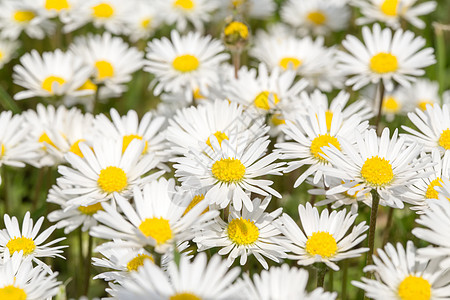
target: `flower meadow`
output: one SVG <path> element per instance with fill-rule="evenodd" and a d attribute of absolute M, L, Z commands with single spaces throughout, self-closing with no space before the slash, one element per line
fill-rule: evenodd
<path fill-rule="evenodd" d="M 228 299 L 294 300 L 347 299 L 410 300 L 450 299 L 450 50 L 450 2 L 443 0 L 22 0 L 0 0 L 0 300 L 85 299 L 134 299 L 201 300 Z"/>

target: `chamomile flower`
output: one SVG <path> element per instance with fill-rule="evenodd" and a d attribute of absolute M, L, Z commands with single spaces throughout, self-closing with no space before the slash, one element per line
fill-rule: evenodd
<path fill-rule="evenodd" d="M 193 240 L 198 244 L 200 250 L 219 247 L 222 248 L 217 252 L 221 255 L 228 255 L 227 260 L 227 265 L 231 266 L 235 260 L 240 257 L 240 265 L 246 265 L 248 256 L 253 255 L 266 270 L 268 265 L 264 258 L 265 257 L 279 263 L 285 256 L 285 248 L 280 245 L 280 240 L 284 239 L 279 230 L 273 225 L 273 221 L 281 214 L 282 209 L 280 208 L 270 213 L 264 212 L 270 202 L 271 196 L 262 199 L 257 198 L 253 200 L 254 208 L 252 212 L 248 211 L 246 207 L 242 208 L 242 212 L 232 209 L 226 222 L 219 217 L 215 217 L 214 221 L 201 230 Z"/>
<path fill-rule="evenodd" d="M 61 282 L 56 281 L 57 272 L 53 273 L 49 273 L 40 266 L 39 265 L 34 267 L 31 262 L 31 257 L 24 258 L 22 252 L 15 253 L 10 257 L 6 255 L 2 263 L 0 261 L 0 298 L 13 300 L 20 299 L 34 300 L 51 299 L 57 294 Z"/>
<path fill-rule="evenodd" d="M 283 21 L 298 29 L 298 30 L 302 35 L 306 35 L 309 33 L 316 35 L 325 35 L 331 32 L 345 29 L 348 25 L 350 17 L 350 11 L 349 7 L 340 3 L 334 1 L 332 2 L 325 0 L 312 0 L 308 1 L 288 0 L 283 6 L 281 10 L 281 16 Z"/>
<path fill-rule="evenodd" d="M 214 135 L 210 136 L 211 146 L 199 151 L 192 150 L 183 157 L 173 159 L 175 170 L 175 175 L 182 183 L 183 188 L 188 189 L 204 187 L 209 189 L 207 194 L 212 202 L 224 208 L 231 203 L 236 210 L 240 210 L 243 204 L 249 212 L 253 210 L 253 204 L 249 195 L 251 192 L 264 196 L 272 195 L 281 198 L 280 194 L 270 186 L 274 182 L 259 178 L 264 175 L 281 175 L 284 163 L 274 163 L 279 158 L 279 154 L 274 152 L 265 155 L 270 142 L 267 136 L 254 139 L 252 133 L 246 131 L 238 136 L 234 134 L 220 143 Z"/>
<path fill-rule="evenodd" d="M 246 285 L 243 291 L 246 299 L 258 299 L 262 300 L 281 299 L 291 300 L 295 299 L 312 300 L 325 300 L 336 299 L 336 293 L 326 292 L 321 288 L 315 289 L 309 293 L 305 290 L 308 283 L 309 274 L 306 270 L 293 267 L 291 268 L 286 264 L 284 264 L 279 267 L 272 266 L 268 270 L 264 270 L 259 274 L 253 274 L 253 281 L 248 274 L 244 272 L 244 281 Z"/>
<path fill-rule="evenodd" d="M 412 84 L 411 87 L 407 88 L 399 87 L 399 93 L 401 93 L 401 97 L 404 99 L 411 111 L 412 111 L 416 108 L 419 108 L 424 111 L 427 109 L 427 104 L 432 106 L 440 104 L 439 90 L 439 86 L 438 82 L 433 81 L 426 79 L 421 78 Z"/>
<path fill-rule="evenodd" d="M 375 189 L 382 200 L 390 207 L 404 208 L 402 195 L 408 191 L 407 186 L 413 184 L 426 174 L 423 172 L 416 172 L 424 169 L 430 161 L 426 158 L 416 161 L 416 159 L 422 150 L 422 145 L 414 143 L 408 144 L 404 137 L 398 138 L 398 134 L 396 129 L 391 139 L 389 136 L 389 128 L 384 128 L 380 139 L 374 129 L 368 130 L 363 134 L 356 132 L 356 144 L 351 144 L 347 141 L 343 139 L 338 139 L 341 149 L 339 149 L 335 146 L 323 147 L 324 157 L 326 157 L 333 167 L 324 166 L 323 171 L 328 175 L 344 181 L 344 183 L 329 189 L 327 193 L 330 195 L 338 193 L 346 192 L 352 195 L 359 193 L 367 193 Z"/>
<path fill-rule="evenodd" d="M 148 43 L 147 54 L 147 65 L 144 70 L 156 76 L 155 82 L 157 82 L 154 93 L 158 95 L 163 91 L 170 92 L 177 92 L 187 88 L 193 91 L 198 88 L 202 90 L 218 80 L 217 75 L 218 67 L 220 63 L 228 59 L 229 55 L 222 52 L 226 49 L 219 40 L 214 39 L 210 36 L 203 36 L 198 32 L 190 32 L 186 35 L 182 36 L 174 29 L 171 33 L 171 41 L 164 37 L 161 39 L 155 39 Z"/>
<path fill-rule="evenodd" d="M 358 257 L 362 253 L 368 251 L 368 248 L 362 248 L 352 249 L 365 239 L 366 234 L 362 234 L 369 228 L 364 221 L 353 227 L 357 214 L 348 213 L 344 210 L 329 212 L 325 208 L 319 216 L 318 208 L 314 208 L 307 202 L 306 207 L 300 204 L 298 208 L 301 223 L 303 229 L 301 229 L 290 216 L 285 213 L 277 220 L 277 228 L 291 241 L 284 246 L 293 254 L 288 254 L 288 258 L 297 260 L 298 265 L 310 265 L 317 262 L 322 262 L 335 271 L 340 270 L 336 262 L 347 258 Z M 351 226 L 352 228 L 351 232 L 347 234 Z"/>
<path fill-rule="evenodd" d="M 157 9 L 153 3 L 143 0 L 135 0 L 135 4 L 138 8 L 131 14 L 126 14 L 126 19 L 125 20 L 127 28 L 127 34 L 132 42 L 136 42 L 140 40 L 145 40 L 152 36 L 155 31 L 159 27 L 162 20 L 160 13 Z"/>
<path fill-rule="evenodd" d="M 448 104 L 445 104 L 441 107 L 435 104 L 434 106 L 428 105 L 426 111 L 416 109 L 415 113 L 408 113 L 408 117 L 417 128 L 417 130 L 402 125 L 402 128 L 406 131 L 412 135 L 405 135 L 409 140 L 418 142 L 424 145 L 424 151 L 431 152 L 431 150 L 435 148 L 439 149 L 442 155 L 448 150 L 450 150 L 450 108 Z"/>
<path fill-rule="evenodd" d="M 425 23 L 418 17 L 429 14 L 435 10 L 437 3 L 434 1 L 429 1 L 423 2 L 418 5 L 415 5 L 418 0 L 352 0 L 352 5 L 359 7 L 363 16 L 356 20 L 356 24 L 361 25 L 374 22 L 382 22 L 395 29 L 400 28 L 401 19 L 405 20 L 414 26 L 422 29 L 425 28 Z"/>
<path fill-rule="evenodd" d="M 168 270 L 165 272 L 155 265 L 149 262 L 145 262 L 143 267 L 136 272 L 132 273 L 130 278 L 126 280 L 118 290 L 115 296 L 118 299 L 134 299 L 139 300 L 150 299 L 236 299 L 240 297 L 242 285 L 234 283 L 240 272 L 239 268 L 229 269 L 221 259 L 219 255 L 214 255 L 208 262 L 205 253 L 199 253 L 192 262 L 186 257 L 181 256 L 179 267 L 173 261 L 169 263 Z"/>
<path fill-rule="evenodd" d="M 15 94 L 14 99 L 19 100 L 34 97 L 49 97 L 66 95 L 79 96 L 83 96 L 92 93 L 92 91 L 79 89 L 88 79 L 91 72 L 89 68 L 85 66 L 83 60 L 69 52 L 64 53 L 59 48 L 53 52 L 44 52 L 41 56 L 35 49 L 20 58 L 21 64 L 14 66 L 14 73 L 13 75 L 14 83 L 21 86 L 26 89 Z"/>
<path fill-rule="evenodd" d="M 422 49 L 426 42 L 424 38 L 420 37 L 415 37 L 413 32 L 409 31 L 397 30 L 393 33 L 388 27 L 382 30 L 379 24 L 375 24 L 371 30 L 367 27 L 362 28 L 363 42 L 359 41 L 355 36 L 348 35 L 342 43 L 344 47 L 349 53 L 340 51 L 338 54 L 338 59 L 341 63 L 337 67 L 347 76 L 351 76 L 345 83 L 346 85 L 353 86 L 353 90 L 358 90 L 362 87 L 370 83 L 375 84 L 382 81 L 388 91 L 393 90 L 394 81 L 405 87 L 409 87 L 416 77 L 425 74 L 424 68 L 435 63 L 434 50 L 431 48 Z"/>
<path fill-rule="evenodd" d="M 26 257 L 30 256 L 34 262 L 50 271 L 49 267 L 39 259 L 45 257 L 58 257 L 65 258 L 60 254 L 64 251 L 60 250 L 68 246 L 53 246 L 66 238 L 64 237 L 60 238 L 44 243 L 56 228 L 54 225 L 48 228 L 40 234 L 38 234 L 44 220 L 44 217 L 39 218 L 33 227 L 33 221 L 30 217 L 30 212 L 27 212 L 24 217 L 21 231 L 16 217 L 9 218 L 11 217 L 5 213 L 4 217 L 5 229 L 0 230 L 0 253 L 4 255 L 7 254 L 13 255 L 15 253 L 23 252 L 23 256 Z"/>
<path fill-rule="evenodd" d="M 204 211 L 208 206 L 209 202 L 208 198 L 201 201 L 185 214 L 184 213 L 191 202 L 191 196 L 182 192 L 177 192 L 174 187 L 174 179 L 168 180 L 162 178 L 144 186 L 142 191 L 138 188 L 134 188 L 133 192 L 135 207 L 132 206 L 128 200 L 120 196 L 116 196 L 116 201 L 124 215 L 120 214 L 116 208 L 109 204 L 103 204 L 104 211 L 99 211 L 95 218 L 102 224 L 91 229 L 90 233 L 92 236 L 99 237 L 106 239 L 115 239 L 119 238 L 130 242 L 142 247 L 148 245 L 154 247 L 156 252 L 165 253 L 173 249 L 176 243 L 191 239 L 198 228 L 202 223 L 209 220 L 217 215 L 217 211 Z"/>
<path fill-rule="evenodd" d="M 0 40 L 0 68 L 1 70 L 4 66 L 6 64 L 12 59 L 13 59 L 15 55 L 18 48 L 19 48 L 20 44 L 19 42 L 5 39 L 4 40 Z"/>
<path fill-rule="evenodd" d="M 364 290 L 367 297 L 374 299 L 412 299 L 416 298 L 425 299 L 446 299 L 450 297 L 450 274 L 444 269 L 439 268 L 437 260 L 425 260 L 417 255 L 417 251 L 411 241 L 408 241 L 405 250 L 399 242 L 396 248 L 389 243 L 382 249 L 377 250 L 378 256 L 373 255 L 374 265 L 370 265 L 364 268 L 365 272 L 375 272 L 375 279 L 365 278 L 361 278 L 362 282 L 352 281 L 353 285 Z"/>
<path fill-rule="evenodd" d="M 331 144 L 335 147 L 337 151 L 341 151 L 342 147 L 339 140 L 342 136 L 353 143 L 355 142 L 355 132 L 362 132 L 368 128 L 368 121 L 361 123 L 359 115 L 355 115 L 344 121 L 342 114 L 339 110 L 332 114 L 327 114 L 326 110 L 318 109 L 315 114 L 314 111 L 307 116 L 298 116 L 293 120 L 287 120 L 285 125 L 281 127 L 288 141 L 276 144 L 275 147 L 278 148 L 283 158 L 288 160 L 287 167 L 284 171 L 286 173 L 297 169 L 305 165 L 309 165 L 309 168 L 300 175 L 294 184 L 294 187 L 298 187 L 305 179 L 312 175 L 315 177 L 313 181 L 316 185 L 322 177 L 323 179 L 326 172 L 323 172 L 322 166 L 329 165 L 328 160 L 324 154 L 323 148 Z"/>

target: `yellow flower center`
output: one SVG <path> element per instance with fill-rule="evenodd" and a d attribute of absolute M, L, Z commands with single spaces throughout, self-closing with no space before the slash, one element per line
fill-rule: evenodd
<path fill-rule="evenodd" d="M 386 0 L 381 4 L 380 8 L 382 12 L 386 15 L 391 16 L 397 16 L 397 12 L 398 4 L 399 0 Z"/>
<path fill-rule="evenodd" d="M 193 95 L 194 99 L 197 100 L 206 99 L 205 96 L 202 95 L 199 88 L 198 88 L 194 90 Z"/>
<path fill-rule="evenodd" d="M 158 218 L 154 217 L 152 218 L 148 218 L 143 221 L 139 226 L 139 230 L 147 237 L 151 237 L 156 241 L 158 245 L 166 243 L 168 240 L 172 239 L 173 236 L 169 221 L 163 218 Z"/>
<path fill-rule="evenodd" d="M 55 10 L 59 11 L 63 9 L 69 9 L 70 7 L 70 5 L 68 1 L 66 0 L 46 0 L 45 4 L 45 8 L 48 10 Z"/>
<path fill-rule="evenodd" d="M 220 147 L 223 140 L 227 140 L 229 139 L 227 135 L 224 133 L 220 131 L 217 131 L 214 135 L 217 139 L 219 143 Z M 207 145 L 212 148 L 211 142 L 209 136 L 206 142 Z"/>
<path fill-rule="evenodd" d="M 97 72 L 97 79 L 99 80 L 103 80 L 114 76 L 114 69 L 113 65 L 110 62 L 102 60 L 96 62 L 95 65 Z"/>
<path fill-rule="evenodd" d="M 276 126 L 278 126 L 286 123 L 285 119 L 283 118 L 281 114 L 274 114 L 271 119 L 272 123 Z"/>
<path fill-rule="evenodd" d="M 110 166 L 101 170 L 97 182 L 100 187 L 104 192 L 108 193 L 119 192 L 123 190 L 127 185 L 127 177 L 125 172 L 121 168 Z"/>
<path fill-rule="evenodd" d="M 340 144 L 337 139 L 337 138 L 327 133 L 327 134 L 322 135 L 318 135 L 311 143 L 310 149 L 311 153 L 314 157 L 318 159 L 322 162 L 328 162 L 325 158 L 320 155 L 324 153 L 321 148 L 327 146 L 331 145 L 335 146 L 338 150 L 341 150 Z"/>
<path fill-rule="evenodd" d="M 154 262 L 154 258 L 152 256 L 144 254 L 138 254 L 135 258 L 131 259 L 127 264 L 127 267 L 128 271 L 137 271 L 139 267 L 143 266 L 145 261 L 148 260 Z"/>
<path fill-rule="evenodd" d="M 45 132 L 39 137 L 38 141 L 39 143 L 43 143 L 45 142 L 50 145 L 56 148 L 57 148 L 56 146 Z M 46 148 L 46 146 L 43 146 L 44 151 Z"/>
<path fill-rule="evenodd" d="M 372 57 L 370 61 L 370 68 L 373 72 L 381 74 L 392 72 L 396 71 L 398 68 L 398 62 L 396 56 L 393 55 L 389 53 L 381 52 Z"/>
<path fill-rule="evenodd" d="M 176 0 L 175 2 L 174 0 L 173 6 L 184 10 L 192 10 L 194 7 L 194 2 L 191 0 Z"/>
<path fill-rule="evenodd" d="M 10 285 L 9 285 L 2 288 L 0 288 L 0 299 L 11 300 L 25 300 L 27 299 L 27 295 L 24 289 Z"/>
<path fill-rule="evenodd" d="M 368 183 L 375 186 L 382 186 L 390 183 L 394 176 L 392 166 L 389 162 L 383 158 L 376 156 L 367 159 L 362 167 L 361 171 L 361 175 L 365 180 Z"/>
<path fill-rule="evenodd" d="M 242 180 L 245 174 L 246 169 L 239 159 L 229 158 L 223 158 L 220 160 L 215 162 L 212 167 L 212 173 L 215 178 L 220 181 L 230 183 L 238 182 Z"/>
<path fill-rule="evenodd" d="M 97 85 L 93 83 L 89 78 L 84 84 L 80 86 L 77 90 L 91 90 L 96 91 L 98 87 L 97 86 Z"/>
<path fill-rule="evenodd" d="M 450 150 L 450 130 L 448 127 L 447 129 L 443 131 L 439 139 L 439 145 L 443 147 L 444 149 L 449 150 Z"/>
<path fill-rule="evenodd" d="M 86 206 L 79 206 L 78 209 L 81 213 L 86 215 L 91 216 L 98 212 L 98 211 L 103 210 L 102 204 L 99 202 L 94 204 Z"/>
<path fill-rule="evenodd" d="M 23 251 L 23 255 L 25 256 L 30 254 L 33 253 L 36 247 L 34 242 L 31 238 L 21 237 L 16 237 L 12 239 L 6 244 L 7 249 L 8 248 L 11 255 L 16 252 L 18 252 Z"/>
<path fill-rule="evenodd" d="M 32 11 L 22 11 L 18 10 L 20 11 L 16 11 L 13 16 L 14 20 L 20 23 L 26 23 L 32 20 L 36 16 L 34 12 Z"/>
<path fill-rule="evenodd" d="M 382 107 L 385 112 L 393 113 L 397 113 L 400 109 L 400 105 L 398 101 L 394 98 L 391 95 L 390 97 L 386 97 L 383 101 Z"/>
<path fill-rule="evenodd" d="M 69 152 L 71 152 L 83 158 L 84 156 L 80 149 L 79 144 L 80 142 L 84 142 L 86 140 L 82 139 L 80 139 L 73 143 L 69 150 Z"/>
<path fill-rule="evenodd" d="M 6 151 L 6 148 L 4 144 L 2 142 L 1 147 L 1 151 L 0 156 L 4 156 Z"/>
<path fill-rule="evenodd" d="M 169 300 L 202 300 L 201 298 L 191 293 L 190 293 L 184 292 L 186 293 L 178 293 L 170 297 Z"/>
<path fill-rule="evenodd" d="M 277 95 L 278 94 L 267 91 L 263 91 L 256 96 L 254 100 L 254 105 L 259 108 L 265 110 L 269 110 L 270 108 L 270 104 L 276 105 L 280 100 Z M 273 102 L 269 103 L 269 96 L 273 96 Z"/>
<path fill-rule="evenodd" d="M 418 104 L 418 106 L 422 111 L 426 111 L 426 107 L 428 104 L 432 106 L 433 106 L 434 103 L 428 100 L 422 100 L 424 101 L 420 101 Z"/>
<path fill-rule="evenodd" d="M 350 198 L 356 199 L 357 198 L 360 191 L 355 192 L 353 195 L 349 193 L 349 190 L 348 190 L 344 192 L 344 195 Z M 360 185 L 361 184 L 357 184 L 352 188 L 354 188 Z M 344 181 L 341 182 L 344 183 Z"/>
<path fill-rule="evenodd" d="M 92 7 L 92 13 L 94 17 L 103 19 L 110 18 L 114 13 L 114 9 L 110 4 L 106 3 L 101 3 L 97 5 Z"/>
<path fill-rule="evenodd" d="M 318 231 L 309 236 L 306 242 L 306 251 L 312 256 L 319 255 L 324 258 L 328 258 L 334 256 L 338 250 L 337 243 L 334 237 L 328 232 Z"/>
<path fill-rule="evenodd" d="M 2 51 L 0 51 L 0 61 L 4 56 L 4 55 Z"/>
<path fill-rule="evenodd" d="M 123 139 L 122 149 L 122 153 L 124 153 L 129 145 L 134 139 L 143 140 L 143 137 L 138 135 L 131 134 L 131 135 L 124 136 Z M 144 154 L 147 151 L 148 147 L 148 143 L 149 142 L 145 141 L 145 145 L 142 153 Z"/>
<path fill-rule="evenodd" d="M 255 225 L 253 221 L 241 218 L 237 219 L 234 219 L 228 224 L 227 229 L 228 238 L 236 244 L 239 245 L 250 245 L 254 243 L 258 239 L 259 235 L 259 231 L 257 226 Z"/>
<path fill-rule="evenodd" d="M 248 28 L 245 24 L 241 22 L 233 21 L 225 27 L 224 32 L 225 36 L 236 35 L 234 34 L 239 35 L 239 37 L 243 39 L 247 39 L 249 34 L 249 32 Z"/>
<path fill-rule="evenodd" d="M 292 68 L 292 69 L 296 69 L 302 65 L 302 61 L 294 57 L 285 57 L 281 59 L 279 63 L 280 67 L 281 67 L 285 70 Z"/>
<path fill-rule="evenodd" d="M 310 12 L 307 16 L 307 19 L 316 25 L 321 25 L 325 23 L 327 19 L 326 15 L 323 12 L 319 11 L 312 11 L 314 12 Z"/>
<path fill-rule="evenodd" d="M 179 71 L 180 72 L 191 72 L 196 70 L 199 66 L 199 61 L 195 56 L 188 54 L 184 55 L 182 55 L 178 56 L 174 59 L 172 64 L 175 70 Z"/>
<path fill-rule="evenodd" d="M 438 193 L 435 189 L 436 186 L 442 187 L 442 183 L 443 183 L 442 179 L 438 177 L 438 178 L 435 179 L 428 185 L 425 196 L 428 199 L 438 199 Z"/>
<path fill-rule="evenodd" d="M 42 83 L 42 88 L 52 94 L 53 94 L 53 89 L 54 83 L 57 83 L 58 85 L 62 85 L 66 82 L 65 81 L 63 78 L 56 76 L 48 76 Z"/>
<path fill-rule="evenodd" d="M 146 18 L 140 21 L 142 22 L 140 23 L 142 28 L 146 29 L 150 27 L 151 21 L 151 19 L 150 18 Z"/>
<path fill-rule="evenodd" d="M 204 200 L 205 196 L 202 194 L 200 195 L 198 195 L 194 196 L 192 200 L 188 206 L 185 210 L 183 214 L 183 216 L 187 214 L 191 209 L 197 205 L 200 201 Z M 206 208 L 202 213 L 203 214 L 210 210 L 208 209 L 210 208 Z"/>
<path fill-rule="evenodd" d="M 431 299 L 431 286 L 429 282 L 425 279 L 417 276 L 410 275 L 404 279 L 399 285 L 398 290 L 398 294 L 401 300 L 427 300 Z"/>

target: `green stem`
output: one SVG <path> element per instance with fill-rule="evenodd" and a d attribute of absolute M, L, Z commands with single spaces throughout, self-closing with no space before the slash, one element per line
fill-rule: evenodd
<path fill-rule="evenodd" d="M 324 286 L 324 282 L 325 274 L 327 273 L 328 269 L 326 266 L 322 266 L 318 268 L 317 269 L 317 287 L 322 287 Z"/>
<path fill-rule="evenodd" d="M 368 239 L 368 243 L 369 251 L 367 254 L 366 266 L 374 264 L 373 263 L 373 257 L 375 240 L 376 226 L 377 217 L 378 209 L 380 198 L 376 190 L 374 189 L 373 188 L 371 192 L 372 196 L 372 203 L 370 219 L 369 235 Z M 370 278 L 371 277 L 371 273 L 367 272 L 366 277 Z"/>
<path fill-rule="evenodd" d="M 347 288 L 348 270 L 348 260 L 344 260 L 343 262 L 342 273 L 342 282 L 341 295 L 341 299 L 347 299 L 346 295 L 347 293 Z"/>
<path fill-rule="evenodd" d="M 78 293 L 78 297 L 79 297 L 83 296 L 81 292 L 82 290 L 82 286 L 83 270 L 82 266 L 84 262 L 83 249 L 83 233 L 81 227 L 78 230 L 78 244 L 79 248 L 78 255 L 79 253 L 78 261 L 77 276 L 76 284 Z"/>
<path fill-rule="evenodd" d="M 332 273 L 331 271 L 329 274 L 328 290 L 331 291 L 333 291 L 334 275 L 333 271 Z"/>
<path fill-rule="evenodd" d="M 49 169 L 46 167 L 42 167 L 44 168 L 40 168 L 38 172 L 38 176 L 35 188 L 35 192 L 34 196 L 32 200 L 32 209 L 33 211 L 37 209 L 39 201 L 40 195 L 42 188 L 44 178 L 47 177 L 48 177 L 49 174 L 46 175 L 46 171 Z"/>
<path fill-rule="evenodd" d="M 85 264 L 84 275 L 83 280 L 84 278 L 83 289 L 83 295 L 87 296 L 89 291 L 90 284 L 91 270 L 91 264 L 93 245 L 93 237 L 89 235 L 88 245 L 88 249 L 86 255 L 84 263 Z"/>
<path fill-rule="evenodd" d="M 92 113 L 95 115 L 97 112 L 98 108 L 98 104 L 99 100 L 100 92 L 102 85 L 103 84 L 98 84 L 97 87 L 96 91 L 95 91 L 93 107 L 92 108 Z"/>
<path fill-rule="evenodd" d="M 384 246 L 388 241 L 390 233 L 390 229 L 392 225 L 393 222 L 394 208 L 392 207 L 389 208 L 388 216 L 385 228 L 384 230 L 382 242 L 382 246 Z"/>
<path fill-rule="evenodd" d="M 236 79 L 238 79 L 238 72 L 240 68 L 240 60 L 241 52 L 237 50 L 233 50 L 235 51 L 232 51 L 232 59 L 234 67 L 234 74 Z"/>
<path fill-rule="evenodd" d="M 11 207 L 8 192 L 8 180 L 7 171 L 4 165 L 1 169 L 2 182 L 3 188 L 3 195 L 5 203 L 5 214 L 10 214 L 11 212 Z"/>
<path fill-rule="evenodd" d="M 439 94 L 442 96 L 442 94 L 446 89 L 447 82 L 446 79 L 446 54 L 445 39 L 444 32 L 442 24 L 434 23 L 433 24 L 436 40 L 435 38 L 436 44 L 437 68 L 439 87 Z M 441 98 L 441 105 L 442 103 L 442 97 Z"/>

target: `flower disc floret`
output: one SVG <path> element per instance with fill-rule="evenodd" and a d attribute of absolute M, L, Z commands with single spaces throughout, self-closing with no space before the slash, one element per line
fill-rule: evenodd
<path fill-rule="evenodd" d="M 306 251 L 312 256 L 319 255 L 324 258 L 328 258 L 334 256 L 338 250 L 336 240 L 331 234 L 327 232 L 320 231 L 312 234 L 308 239 L 306 243 Z"/>
<path fill-rule="evenodd" d="M 154 217 L 152 218 L 147 218 L 139 225 L 139 229 L 146 237 L 150 237 L 154 239 L 157 243 L 159 245 L 166 243 L 168 240 L 172 239 L 173 235 L 169 222 L 169 221 L 161 217 L 159 218 Z"/>
<path fill-rule="evenodd" d="M 381 158 L 377 156 L 372 157 L 367 159 L 362 167 L 361 171 L 361 175 L 368 184 L 375 186 L 383 186 L 389 184 L 393 179 L 394 175 L 392 166 L 387 159 Z"/>
<path fill-rule="evenodd" d="M 215 178 L 220 181 L 230 183 L 238 182 L 242 180 L 245 174 L 246 169 L 239 159 L 231 158 L 224 158 L 220 160 L 215 162 L 212 167 L 212 173 Z"/>
<path fill-rule="evenodd" d="M 179 293 L 174 295 L 169 298 L 171 300 L 201 300 L 201 298 L 191 293 L 184 292 L 186 293 Z"/>
<path fill-rule="evenodd" d="M 34 242 L 33 239 L 25 237 L 16 237 L 12 239 L 6 244 L 6 246 L 11 254 L 18 252 L 23 251 L 23 255 L 25 256 L 33 253 L 36 247 Z"/>
<path fill-rule="evenodd" d="M 401 300 L 427 300 L 431 299 L 431 286 L 429 282 L 425 279 L 421 277 L 410 275 L 403 280 L 400 284 L 398 288 L 398 294 Z"/>
<path fill-rule="evenodd" d="M 370 68 L 373 72 L 381 74 L 387 73 L 394 72 L 398 69 L 398 62 L 397 57 L 389 53 L 381 52 L 372 57 L 370 60 Z"/>
<path fill-rule="evenodd" d="M 321 25 L 325 23 L 327 19 L 326 15 L 323 12 L 319 11 L 312 11 L 307 15 L 307 19 L 316 25 Z"/>
<path fill-rule="evenodd" d="M 21 288 L 11 285 L 9 285 L 2 288 L 0 288 L 0 299 L 17 300 L 25 300 L 27 299 L 27 295 L 25 291 Z"/>
<path fill-rule="evenodd" d="M 79 206 L 78 209 L 81 213 L 86 215 L 91 216 L 98 212 L 98 211 L 103 210 L 103 207 L 101 203 L 99 202 L 94 204 L 86 206 Z"/>
<path fill-rule="evenodd" d="M 439 139 L 439 145 L 445 149 L 446 150 L 450 150 L 450 129 L 447 128 L 447 129 L 443 131 Z"/>
<path fill-rule="evenodd" d="M 292 67 L 294 69 L 296 69 L 302 65 L 302 61 L 294 57 L 285 57 L 280 60 L 279 65 L 285 70 L 289 69 L 289 67 Z"/>
<path fill-rule="evenodd" d="M 227 229 L 228 238 L 236 244 L 241 245 L 249 245 L 253 244 L 257 240 L 259 236 L 259 232 L 258 228 L 253 221 L 241 218 L 237 219 L 234 219 L 228 224 Z"/>
<path fill-rule="evenodd" d="M 181 72 L 185 73 L 194 71 L 198 69 L 200 63 L 199 62 L 198 58 L 194 56 L 189 54 L 185 54 L 177 57 L 173 60 L 172 64 L 174 69 L 180 72 Z"/>
<path fill-rule="evenodd" d="M 145 261 L 148 260 L 154 262 L 154 258 L 152 256 L 145 254 L 138 254 L 137 256 L 132 259 L 127 263 L 127 267 L 128 271 L 137 271 L 139 267 L 143 266 Z"/>
<path fill-rule="evenodd" d="M 256 96 L 254 100 L 254 105 L 259 108 L 265 110 L 269 110 L 270 108 L 270 104 L 272 104 L 272 103 L 269 103 L 269 96 L 272 95 L 273 97 L 273 103 L 275 106 L 280 100 L 277 94 L 276 93 L 272 93 L 268 91 L 263 91 Z"/>
<path fill-rule="evenodd" d="M 94 17 L 99 18 L 106 19 L 112 17 L 114 14 L 114 8 L 110 5 L 106 3 L 101 3 L 97 5 L 92 7 Z"/>
<path fill-rule="evenodd" d="M 107 193 L 119 192 L 123 190 L 127 185 L 127 177 L 125 172 L 121 168 L 110 166 L 101 170 L 98 180 L 97 179 L 98 184 L 103 191 Z"/>
<path fill-rule="evenodd" d="M 52 94 L 53 94 L 53 86 L 55 82 L 59 85 L 61 86 L 62 85 L 66 82 L 65 81 L 63 78 L 56 76 L 48 76 L 42 83 L 42 88 Z"/>
<path fill-rule="evenodd" d="M 332 136 L 329 134 L 326 134 L 322 135 L 318 135 L 312 142 L 310 148 L 311 154 L 316 158 L 323 162 L 324 162 L 328 161 L 323 157 L 320 155 L 324 153 L 321 148 L 327 146 L 331 145 L 330 144 L 334 146 L 339 150 L 341 149 L 340 145 L 336 137 Z"/>

